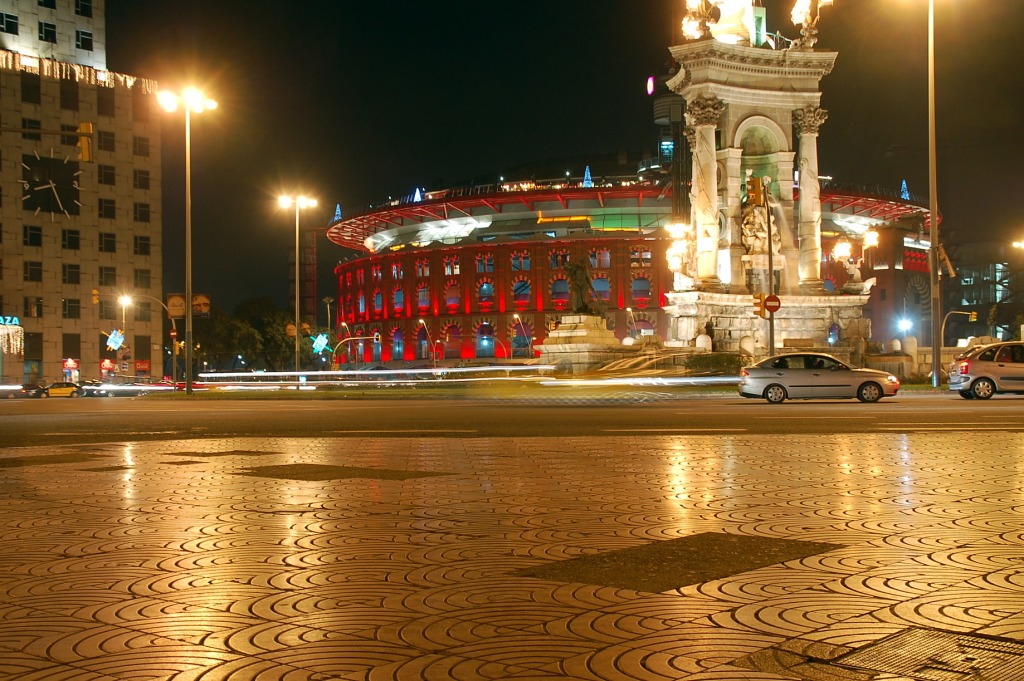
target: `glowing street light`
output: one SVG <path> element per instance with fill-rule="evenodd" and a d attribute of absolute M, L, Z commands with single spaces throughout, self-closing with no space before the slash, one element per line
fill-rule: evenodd
<path fill-rule="evenodd" d="M 157 99 L 162 108 L 169 112 L 175 112 L 180 105 L 184 104 L 185 120 L 185 200 L 186 204 L 185 219 L 185 249 L 186 255 L 185 278 L 186 328 L 185 332 L 186 394 L 191 395 L 193 391 L 192 384 L 193 324 L 192 301 L 192 263 L 191 228 L 191 112 L 199 113 L 217 108 L 217 103 L 194 88 L 188 88 L 179 94 L 165 91 L 157 93 Z"/>
<path fill-rule="evenodd" d="M 279 196 L 279 205 L 283 208 L 295 207 L 295 294 L 294 298 L 295 310 L 295 325 L 294 362 L 296 375 L 300 370 L 299 356 L 300 350 L 300 245 L 299 241 L 300 229 L 300 210 L 309 207 L 315 207 L 317 203 L 316 199 L 303 196 L 292 197 L 288 196 Z"/>

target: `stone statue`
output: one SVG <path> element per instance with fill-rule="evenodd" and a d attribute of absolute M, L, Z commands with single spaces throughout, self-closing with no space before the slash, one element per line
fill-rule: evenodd
<path fill-rule="evenodd" d="M 600 316 L 602 306 L 596 301 L 597 297 L 588 268 L 585 264 L 569 261 L 564 264 L 563 268 L 568 276 L 573 313 Z"/>

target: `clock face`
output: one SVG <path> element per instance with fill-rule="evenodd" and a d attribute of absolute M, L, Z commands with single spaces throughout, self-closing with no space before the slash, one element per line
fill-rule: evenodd
<path fill-rule="evenodd" d="M 78 179 L 81 173 L 78 161 L 72 161 L 69 156 L 62 157 L 55 155 L 52 148 L 49 156 L 23 155 L 22 204 L 24 210 L 31 211 L 37 215 L 41 212 L 50 213 L 51 219 L 62 214 L 67 217 L 80 215 L 81 203 Z"/>

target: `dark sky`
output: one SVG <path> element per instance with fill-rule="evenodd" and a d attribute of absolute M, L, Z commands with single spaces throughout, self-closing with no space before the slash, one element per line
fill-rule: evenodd
<path fill-rule="evenodd" d="M 163 87 L 200 86 L 221 105 L 215 112 L 193 117 L 193 289 L 211 293 L 214 304 L 229 310 L 246 298 L 266 295 L 286 305 L 292 273 L 288 263 L 294 237 L 294 213 L 276 208 L 277 194 L 305 192 L 319 197 L 320 208 L 302 213 L 302 226 L 325 225 L 339 203 L 346 214 L 391 195 L 484 179 L 528 162 L 625 150 L 654 153 L 656 131 L 643 87 L 646 76 L 663 71 L 670 40 L 672 9 L 683 0 L 522 0 L 518 2 L 310 0 L 296 4 L 256 0 L 106 0 L 108 68 L 158 80 Z M 1024 54 L 1016 44 L 1024 18 L 1024 3 L 1017 0 L 936 0 L 939 203 L 950 235 L 1024 237 L 1024 226 L 1015 211 L 1022 185 L 1020 123 L 1024 118 Z M 905 177 L 913 193 L 927 195 L 927 0 L 838 0 L 823 12 L 819 48 L 839 50 L 836 68 L 822 83 L 824 105 L 831 113 L 819 140 L 820 171 L 839 180 L 897 188 Z M 164 126 L 164 199 L 165 291 L 183 291 L 183 124 L 179 113 Z M 770 30 L 798 36 L 788 19 L 791 0 L 766 0 Z M 321 297 L 334 294 L 328 270 L 345 252 L 321 240 Z"/>

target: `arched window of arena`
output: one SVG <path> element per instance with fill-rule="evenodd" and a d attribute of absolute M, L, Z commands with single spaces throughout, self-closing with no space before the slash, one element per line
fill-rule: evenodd
<path fill-rule="evenodd" d="M 511 351 L 513 357 L 531 357 L 531 345 L 532 327 L 520 318 L 515 320 L 514 324 L 512 328 Z"/>
<path fill-rule="evenodd" d="M 461 329 L 456 325 L 452 324 L 445 328 L 443 340 L 444 358 L 457 359 L 461 357 Z"/>
<path fill-rule="evenodd" d="M 483 306 L 492 305 L 494 301 L 494 290 L 492 282 L 482 282 L 479 287 L 478 292 L 478 297 L 479 303 Z"/>
<path fill-rule="evenodd" d="M 429 286 L 426 284 L 420 284 L 417 290 L 417 304 L 418 308 L 422 313 L 429 309 L 430 297 Z"/>
<path fill-rule="evenodd" d="M 595 293 L 602 300 L 607 302 L 610 298 L 610 284 L 607 278 L 603 277 L 599 277 L 594 279 L 592 283 Z"/>
<path fill-rule="evenodd" d="M 528 271 L 531 269 L 530 254 L 528 251 L 518 251 L 512 253 L 512 272 L 521 271 Z"/>
<path fill-rule="evenodd" d="M 453 312 L 458 309 L 461 299 L 461 294 L 459 286 L 457 282 L 450 282 L 445 290 L 445 298 L 446 306 L 449 312 Z"/>
<path fill-rule="evenodd" d="M 525 280 L 515 281 L 513 285 L 513 300 L 517 308 L 521 309 L 526 307 L 530 303 L 532 295 L 530 282 Z"/>
<path fill-rule="evenodd" d="M 383 298 L 382 293 L 380 289 L 374 289 L 373 305 L 373 309 L 374 313 L 379 315 L 383 309 Z"/>
<path fill-rule="evenodd" d="M 404 293 L 401 287 L 396 287 L 393 293 L 392 301 L 393 311 L 396 316 L 400 316 L 404 310 Z"/>
<path fill-rule="evenodd" d="M 404 358 L 404 335 L 402 329 L 396 329 L 393 334 L 392 339 L 392 350 L 391 354 L 392 360 L 400 360 Z"/>
<path fill-rule="evenodd" d="M 495 346 L 494 329 L 490 324 L 486 323 L 480 325 L 477 331 L 476 346 L 476 358 L 492 358 L 496 356 Z"/>
<path fill-rule="evenodd" d="M 611 267 L 610 260 L 610 251 L 606 249 L 597 250 L 591 251 L 589 266 L 592 268 L 600 268 L 607 269 Z"/>
<path fill-rule="evenodd" d="M 365 315 L 366 313 L 366 301 L 365 297 L 363 293 L 359 293 L 357 300 L 358 308 L 358 312 L 360 316 Z"/>
<path fill-rule="evenodd" d="M 551 300 L 555 303 L 566 303 L 569 299 L 569 285 L 567 279 L 558 278 L 553 281 L 551 285 Z"/>
<path fill-rule="evenodd" d="M 633 280 L 631 287 L 632 299 L 640 306 L 645 305 L 649 299 L 651 294 L 651 285 L 649 280 L 643 277 L 639 277 Z"/>
<path fill-rule="evenodd" d="M 418 329 L 416 337 L 416 359 L 431 359 L 431 352 L 429 335 L 425 327 L 421 325 Z"/>
<path fill-rule="evenodd" d="M 477 256 L 476 261 L 476 269 L 477 273 L 490 273 L 494 272 L 494 257 L 492 253 L 485 253 Z"/>

